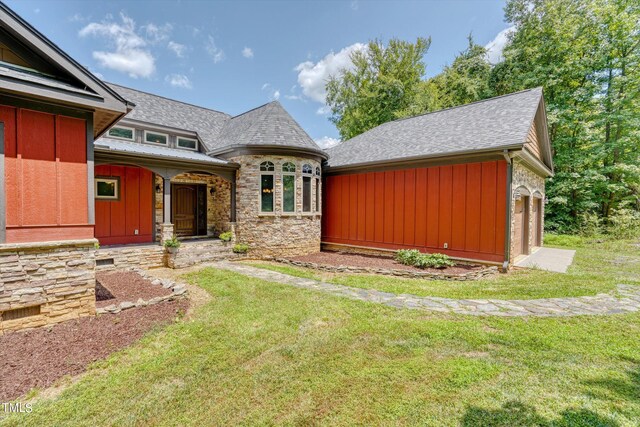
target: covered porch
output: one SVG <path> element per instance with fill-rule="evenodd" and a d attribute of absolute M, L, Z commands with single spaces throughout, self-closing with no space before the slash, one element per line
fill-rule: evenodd
<path fill-rule="evenodd" d="M 236 206 L 236 171 L 239 165 L 210 157 L 205 154 L 129 143 L 109 141 L 95 144 L 94 185 L 92 189 L 95 200 L 94 208 L 95 236 L 102 246 L 114 246 L 148 244 L 160 244 L 176 235 L 180 240 L 211 239 L 226 231 L 235 231 Z"/>

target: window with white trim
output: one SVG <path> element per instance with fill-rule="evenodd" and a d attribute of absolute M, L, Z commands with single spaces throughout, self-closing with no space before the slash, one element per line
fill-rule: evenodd
<path fill-rule="evenodd" d="M 265 161 L 260 164 L 260 212 L 273 213 L 274 211 L 274 177 L 275 167 L 273 163 L 269 161 Z"/>
<path fill-rule="evenodd" d="M 168 135 L 166 134 L 156 132 L 148 131 L 144 130 L 144 141 L 148 143 L 163 145 L 167 145 L 168 141 Z"/>
<path fill-rule="evenodd" d="M 180 148 L 188 149 L 193 150 L 197 150 L 198 148 L 198 143 L 197 139 L 188 138 L 182 137 L 177 137 L 177 146 Z"/>
<path fill-rule="evenodd" d="M 120 126 L 112 127 L 108 132 L 108 136 L 112 138 L 120 139 L 130 141 L 135 141 L 135 130 L 132 128 Z"/>
<path fill-rule="evenodd" d="M 108 200 L 115 201 L 120 199 L 120 178 L 116 176 L 114 177 L 98 176 L 94 178 L 94 185 L 95 199 L 100 200 Z"/>
<path fill-rule="evenodd" d="M 315 212 L 319 213 L 320 211 L 321 186 L 321 171 L 320 167 L 316 167 L 315 172 L 316 177 L 315 180 Z"/>
<path fill-rule="evenodd" d="M 295 212 L 296 206 L 295 195 L 296 197 L 296 167 L 294 163 L 290 162 L 287 162 L 282 165 L 282 206 L 283 212 L 291 213 Z"/>
<path fill-rule="evenodd" d="M 302 208 L 303 212 L 311 212 L 311 190 L 313 170 L 312 166 L 309 164 L 304 164 L 302 168 L 302 172 L 303 176 L 302 181 Z"/>

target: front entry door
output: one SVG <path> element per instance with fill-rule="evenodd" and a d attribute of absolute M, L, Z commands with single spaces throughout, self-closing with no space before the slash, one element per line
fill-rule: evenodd
<path fill-rule="evenodd" d="M 176 235 L 181 236 L 191 236 L 196 235 L 197 227 L 197 187 L 194 185 L 172 184 L 172 221 L 174 225 Z"/>

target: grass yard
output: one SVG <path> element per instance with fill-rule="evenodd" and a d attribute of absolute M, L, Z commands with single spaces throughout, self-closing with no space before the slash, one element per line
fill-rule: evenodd
<path fill-rule="evenodd" d="M 296 425 L 335 425 L 372 424 L 461 426 L 637 426 L 640 413 L 640 314 L 562 318 L 482 318 L 402 310 L 340 298 L 209 269 L 190 275 L 189 280 L 205 289 L 213 298 L 190 319 L 152 333 L 138 343 L 93 366 L 89 372 L 54 399 L 35 398 L 33 413 L 11 416 L 1 425 L 88 425 Z M 613 274 L 606 264 L 617 255 L 583 245 L 573 276 L 592 275 L 603 278 Z M 636 274 L 637 263 L 618 265 L 614 277 Z M 618 256 L 637 256 L 637 249 L 619 242 Z"/>
<path fill-rule="evenodd" d="M 250 261 L 250 265 L 296 276 L 324 281 L 359 288 L 371 288 L 398 294 L 406 293 L 421 296 L 445 297 L 463 299 L 482 299 L 486 298 L 507 299 L 531 299 L 561 297 L 588 296 L 614 290 L 619 283 L 635 284 L 640 285 L 640 248 L 631 242 L 618 241 L 596 242 L 572 236 L 559 236 L 547 235 L 545 245 L 555 247 L 577 249 L 573 264 L 567 274 L 538 271 L 523 270 L 513 271 L 506 275 L 501 274 L 485 280 L 462 282 L 427 280 L 376 275 L 352 274 L 335 274 L 281 264 Z"/>

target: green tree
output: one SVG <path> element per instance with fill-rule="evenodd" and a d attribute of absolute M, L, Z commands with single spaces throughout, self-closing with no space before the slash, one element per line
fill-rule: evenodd
<path fill-rule="evenodd" d="M 407 109 L 414 100 L 420 87 L 425 68 L 423 58 L 430 45 L 430 39 L 418 38 L 415 43 L 394 39 L 390 40 L 386 46 L 380 41 L 376 40 L 369 42 L 366 49 L 354 52 L 351 57 L 353 69 L 342 70 L 340 74 L 331 77 L 327 84 L 327 104 L 331 109 L 332 114 L 330 119 L 337 127 L 343 139 L 348 139 L 381 124 L 399 117 L 399 113 Z"/>

